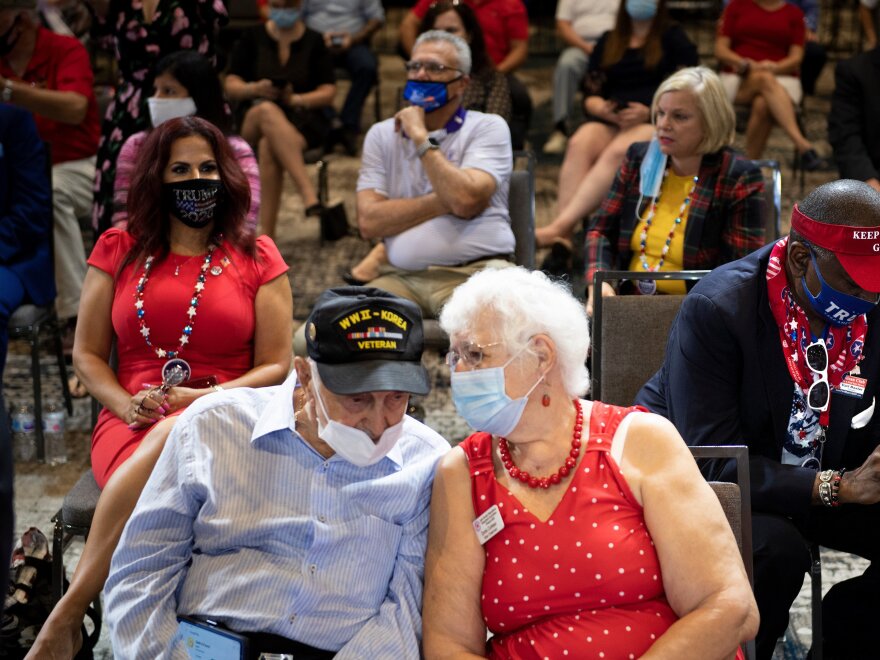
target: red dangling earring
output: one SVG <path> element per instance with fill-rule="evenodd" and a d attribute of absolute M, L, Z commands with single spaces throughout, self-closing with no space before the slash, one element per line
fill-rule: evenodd
<path fill-rule="evenodd" d="M 545 393 L 542 397 L 541 402 L 543 407 L 549 407 L 551 402 L 551 399 L 549 395 Z"/>

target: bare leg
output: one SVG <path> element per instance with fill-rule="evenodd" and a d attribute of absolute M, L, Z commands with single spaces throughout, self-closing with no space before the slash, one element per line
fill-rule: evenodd
<path fill-rule="evenodd" d="M 597 209 L 607 194 L 622 163 L 628 148 L 633 142 L 651 139 L 655 128 L 649 124 L 641 124 L 622 131 L 609 141 L 596 160 L 588 175 L 580 183 L 566 206 L 561 209 L 552 223 L 546 227 L 539 238 L 537 230 L 536 235 L 539 245 L 547 245 L 546 240 L 570 239 L 577 224 Z"/>
<path fill-rule="evenodd" d="M 618 128 L 599 122 L 588 122 L 582 126 L 570 137 L 566 150 L 563 162 L 560 168 L 557 204 L 559 209 L 565 208 L 569 203 L 576 190 L 587 175 L 602 152 L 618 132 Z"/>
<path fill-rule="evenodd" d="M 380 274 L 379 267 L 388 262 L 387 255 L 384 243 L 378 243 L 358 264 L 351 269 L 351 274 L 360 281 L 368 282 L 377 278 Z"/>
<path fill-rule="evenodd" d="M 738 90 L 735 102 L 749 104 L 756 95 L 761 95 L 766 101 L 770 114 L 779 126 L 789 135 L 798 151 L 802 153 L 813 147 L 801 132 L 797 124 L 795 112 L 791 98 L 772 73 L 768 71 L 756 71 L 749 74 Z"/>
<path fill-rule="evenodd" d="M 318 202 L 317 194 L 306 169 L 303 156 L 307 143 L 301 133 L 289 122 L 281 109 L 275 103 L 265 102 L 252 107 L 247 113 L 242 124 L 242 136 L 253 145 L 261 136 L 266 138 L 275 158 L 291 176 L 301 195 L 306 208 Z"/>
<path fill-rule="evenodd" d="M 177 418 L 173 417 L 159 422 L 145 437 L 135 452 L 113 474 L 103 490 L 98 502 L 87 542 L 73 576 L 69 589 L 51 612 L 27 657 L 34 660 L 47 658 L 68 660 L 74 656 L 83 643 L 80 629 L 88 606 L 100 593 L 108 576 L 111 559 L 125 525 L 129 518 Z"/>
<path fill-rule="evenodd" d="M 770 114 L 769 107 L 763 96 L 757 94 L 752 103 L 749 118 L 745 133 L 745 152 L 748 158 L 753 159 L 761 158 L 773 127 L 773 119 Z"/>
<path fill-rule="evenodd" d="M 258 150 L 259 173 L 261 189 L 260 212 L 260 228 L 262 233 L 274 238 L 282 191 L 283 179 L 283 171 L 280 167 L 268 143 L 268 138 L 263 137 L 259 139 Z"/>

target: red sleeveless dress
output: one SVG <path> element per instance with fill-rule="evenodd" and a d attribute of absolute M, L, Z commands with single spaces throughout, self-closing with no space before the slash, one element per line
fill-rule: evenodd
<path fill-rule="evenodd" d="M 497 503 L 505 527 L 485 544 L 486 560 L 482 586 L 482 611 L 486 625 L 493 634 L 488 657 L 500 659 L 587 658 L 638 658 L 678 619 L 665 598 L 657 555 L 645 523 L 641 505 L 636 501 L 610 452 L 612 437 L 623 417 L 636 408 L 621 408 L 594 401 L 581 463 L 566 484 L 566 493 L 548 520 L 542 523 L 495 479 L 492 458 L 492 435 L 477 432 L 462 443 L 471 469 L 474 510 L 478 516 Z"/>

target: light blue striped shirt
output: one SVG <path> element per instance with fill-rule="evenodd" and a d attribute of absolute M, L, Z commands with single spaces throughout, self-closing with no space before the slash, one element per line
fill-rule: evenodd
<path fill-rule="evenodd" d="M 418 658 L 421 633 L 420 613 L 430 493 L 436 463 L 450 445 L 429 428 L 407 416 L 403 436 L 384 460 L 362 469 L 337 456 L 325 459 L 295 432 L 292 398 L 296 372 L 281 386 L 216 393 L 196 401 L 179 419 L 122 535 L 105 588 L 106 615 L 116 658 L 188 658 L 176 637 L 177 613 L 212 618 L 239 632 L 256 631 L 272 633 L 338 653 L 337 658 Z"/>

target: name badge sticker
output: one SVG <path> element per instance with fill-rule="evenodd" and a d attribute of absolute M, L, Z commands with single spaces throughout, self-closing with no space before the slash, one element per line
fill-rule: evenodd
<path fill-rule="evenodd" d="M 480 544 L 484 544 L 504 528 L 504 522 L 501 516 L 498 505 L 494 505 L 481 515 L 475 519 L 472 523 Z"/>
<path fill-rule="evenodd" d="M 849 374 L 843 379 L 837 391 L 845 395 L 856 398 L 862 398 L 864 394 L 867 384 L 867 379 Z"/>

